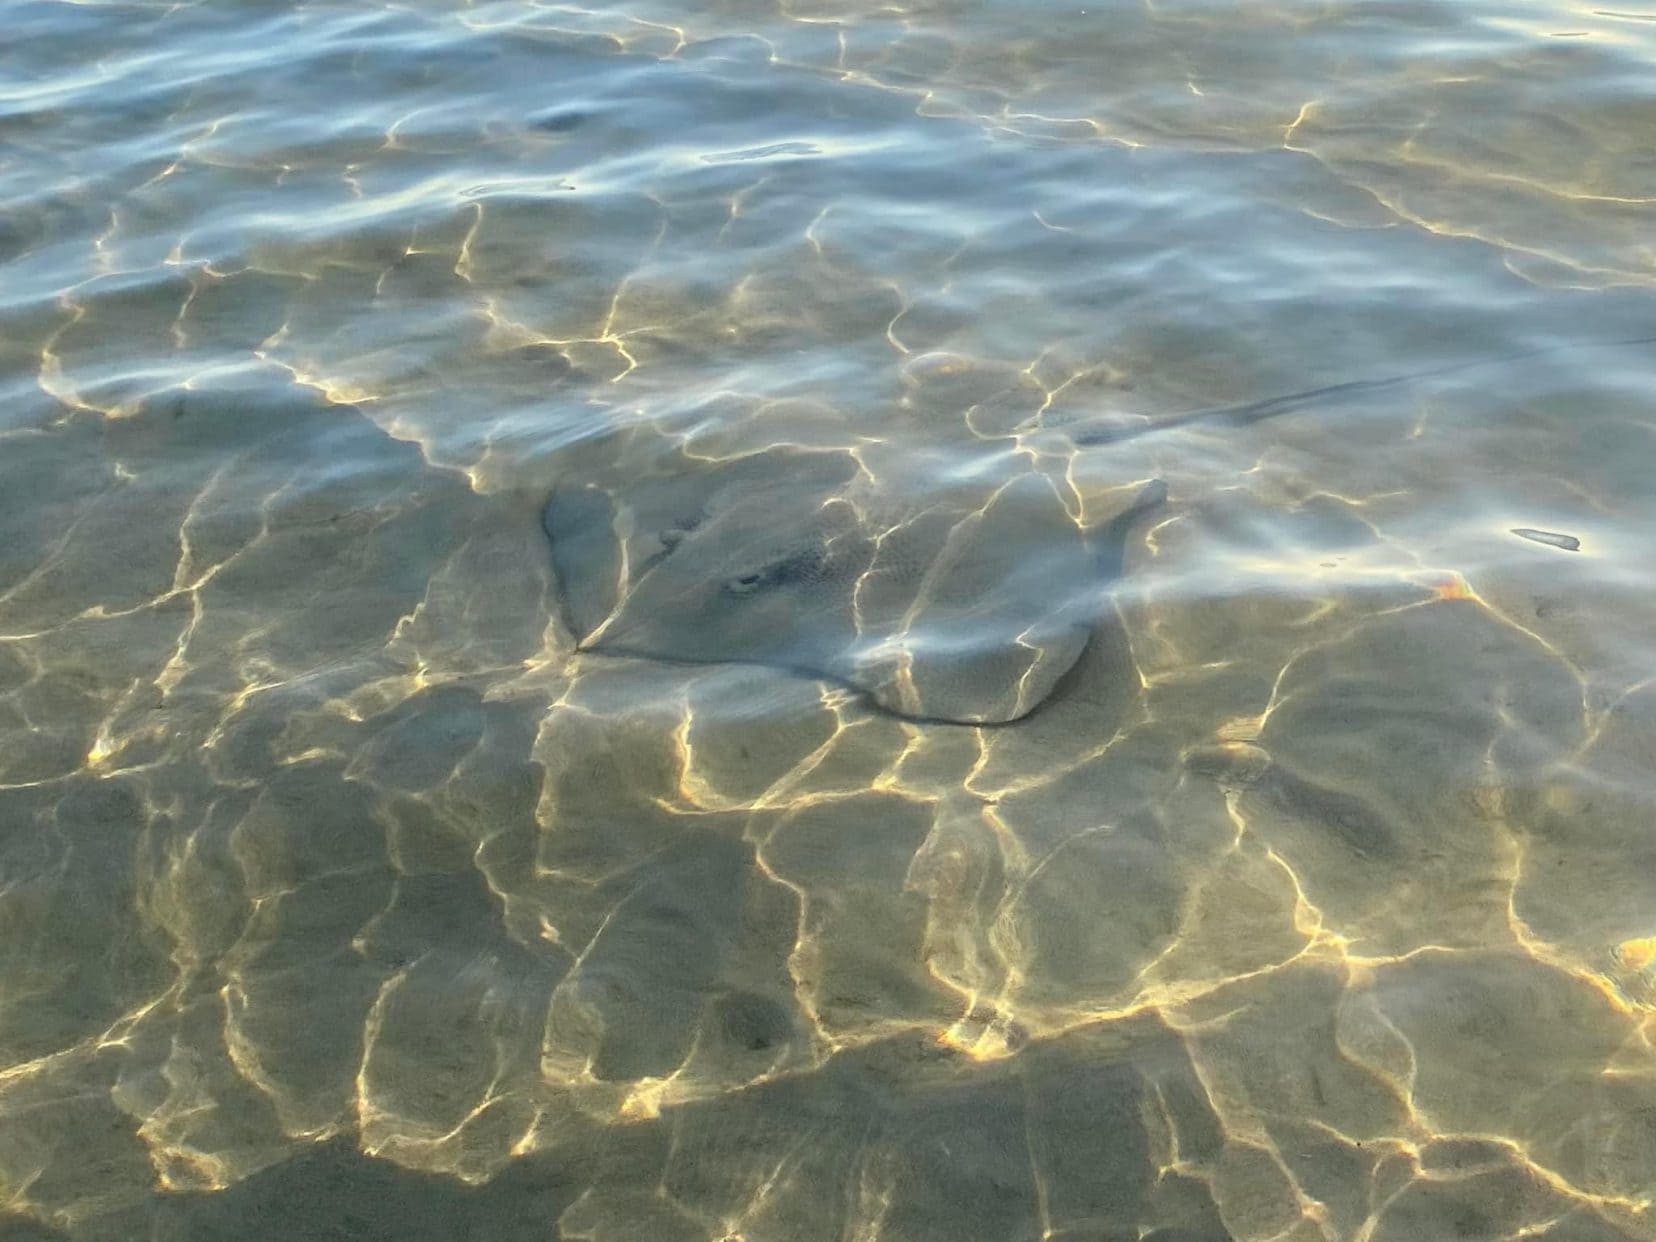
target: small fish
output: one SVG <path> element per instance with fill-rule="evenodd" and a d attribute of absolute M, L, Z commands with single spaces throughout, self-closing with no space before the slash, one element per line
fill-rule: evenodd
<path fill-rule="evenodd" d="M 1572 552 L 1579 551 L 1581 547 L 1581 541 L 1574 536 L 1531 528 L 1512 528 L 1510 533 L 1534 542 Z"/>

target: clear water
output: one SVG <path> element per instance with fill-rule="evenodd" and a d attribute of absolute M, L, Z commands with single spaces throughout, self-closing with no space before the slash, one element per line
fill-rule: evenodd
<path fill-rule="evenodd" d="M 3 1237 L 766 1241 L 1656 1239 L 1656 487 L 1656 120 L 1656 8 L 1487 0 L 1080 4 L 794 0 L 684 4 L 0 4 L 0 1233 Z M 637 610 L 686 661 L 576 647 L 585 624 L 633 592 L 603 541 L 674 557 L 746 495 L 717 481 L 754 462 L 776 497 L 776 532 L 847 501 L 803 462 L 858 463 L 858 517 L 918 563 L 959 546 L 1001 609 L 910 610 L 883 650 L 968 652 L 939 676 L 950 704 L 983 702 L 1007 675 L 974 637 L 1081 616 L 1086 640 L 1034 711 L 999 726 L 928 719 L 789 644 L 818 612 L 787 608 L 743 637 L 669 595 Z M 555 557 L 541 509 L 571 486 L 608 514 L 577 559 Z M 1117 565 L 1074 559 L 1075 541 L 1159 479 L 1167 499 L 1128 525 Z M 1038 521 L 981 517 L 1009 479 L 1048 507 Z M 651 497 L 684 486 L 683 526 L 660 525 Z"/>

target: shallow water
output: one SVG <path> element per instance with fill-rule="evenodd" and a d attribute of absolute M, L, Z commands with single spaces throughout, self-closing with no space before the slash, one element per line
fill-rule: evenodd
<path fill-rule="evenodd" d="M 1656 7 L 1528 3 L 775 3 L 143 5 L 8 2 L 0 66 L 0 1237 L 777 1240 L 1656 1239 L 1656 487 Z M 726 527 L 782 537 L 833 510 L 902 573 L 837 577 L 805 607 L 742 568 L 711 612 L 642 583 L 648 565 L 725 565 Z M 574 488 L 597 522 L 542 521 L 549 496 Z M 624 614 L 633 650 L 583 635 Z M 1111 547 L 1093 538 L 1155 486 Z M 877 645 L 845 654 L 849 608 Z"/>

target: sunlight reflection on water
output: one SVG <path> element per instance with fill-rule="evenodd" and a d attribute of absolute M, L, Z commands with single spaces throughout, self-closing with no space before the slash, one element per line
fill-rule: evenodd
<path fill-rule="evenodd" d="M 776 1239 L 1651 1239 L 1656 1010 L 1652 513 L 1655 12 L 1527 4 L 781 4 L 179 5 L 11 3 L 0 76 L 0 1227 L 23 1236 Z"/>

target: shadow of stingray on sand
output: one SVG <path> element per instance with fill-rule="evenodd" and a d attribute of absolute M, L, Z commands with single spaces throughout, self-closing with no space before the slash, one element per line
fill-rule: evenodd
<path fill-rule="evenodd" d="M 542 512 L 565 620 L 582 651 L 679 663 L 749 663 L 780 667 L 847 686 L 889 714 L 915 720 L 988 726 L 1021 720 L 1045 704 L 1090 644 L 1135 521 L 1164 502 L 1165 484 L 1141 480 L 1083 499 L 1068 478 L 1051 476 L 1017 455 L 995 455 L 909 492 L 896 480 L 874 473 L 854 451 L 774 448 L 718 462 L 681 456 L 666 471 L 610 488 L 591 483 L 558 486 Z"/>

